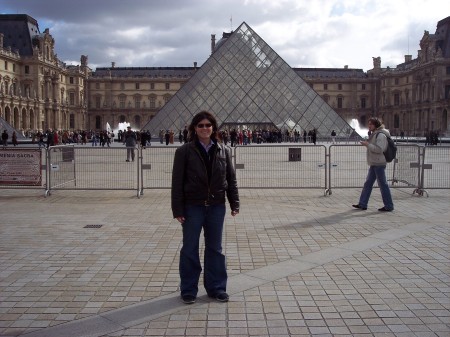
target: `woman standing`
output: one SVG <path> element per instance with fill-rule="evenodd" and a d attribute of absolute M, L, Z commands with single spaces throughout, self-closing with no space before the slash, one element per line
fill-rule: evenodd
<path fill-rule="evenodd" d="M 222 239 L 223 227 L 226 210 L 225 202 L 228 197 L 232 217 L 239 213 L 239 197 L 235 173 L 232 165 L 230 148 L 222 144 L 217 136 L 218 128 L 216 119 L 210 112 L 202 111 L 194 117 L 188 129 L 189 133 L 189 142 L 178 148 L 175 154 L 172 179 L 171 199 L 173 216 L 181 223 L 183 234 L 183 244 L 180 254 L 180 260 L 179 269 L 181 281 L 180 285 L 181 297 L 184 303 L 191 304 L 196 301 L 199 280 L 202 269 L 199 254 L 199 241 L 202 228 L 204 232 L 205 247 L 204 254 L 204 286 L 209 297 L 221 302 L 227 302 L 230 296 L 226 293 L 227 277 L 225 257 L 222 253 Z"/>

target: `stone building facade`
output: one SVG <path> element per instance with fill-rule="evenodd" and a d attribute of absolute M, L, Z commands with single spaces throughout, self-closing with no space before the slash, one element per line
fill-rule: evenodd
<path fill-rule="evenodd" d="M 82 55 L 79 66 L 67 66 L 59 60 L 55 52 L 55 42 L 48 29 L 40 34 L 37 21 L 27 15 L 0 15 L 0 115 L 17 130 L 96 130 L 105 129 L 107 122 L 114 129 L 121 123 L 129 122 L 134 129 L 141 129 L 198 69 L 196 64 L 192 67 L 117 67 L 112 62 L 111 67 L 97 68 L 94 72 L 89 68 L 87 57 Z M 371 115 L 381 117 L 393 134 L 420 135 L 432 130 L 449 135 L 450 128 L 448 114 L 450 107 L 450 16 L 438 22 L 435 35 L 425 31 L 420 43 L 420 49 L 416 58 L 406 54 L 405 62 L 393 68 L 382 68 L 380 56 L 373 58 L 373 69 L 366 71 L 346 67 L 340 68 L 293 68 L 336 112 L 348 122 L 355 119 L 363 126 Z"/>
<path fill-rule="evenodd" d="M 118 128 L 119 123 L 129 123 L 133 129 L 141 129 L 178 90 L 186 83 L 196 70 L 197 66 L 191 67 L 116 67 L 113 61 L 110 68 L 97 68 L 90 77 L 88 83 L 88 116 L 87 125 L 89 129 L 104 129 L 107 122 L 114 129 Z"/>
<path fill-rule="evenodd" d="M 26 131 L 33 130 L 62 129 L 83 129 L 86 124 L 87 108 L 86 104 L 87 90 L 87 80 L 91 71 L 87 66 L 88 60 L 86 56 L 81 56 L 80 66 L 68 66 L 59 60 L 55 51 L 55 42 L 48 29 L 40 33 L 37 21 L 27 15 L 0 15 L 0 116 L 16 129 Z"/>

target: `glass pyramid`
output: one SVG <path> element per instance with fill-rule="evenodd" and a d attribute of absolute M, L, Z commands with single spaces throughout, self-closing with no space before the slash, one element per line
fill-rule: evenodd
<path fill-rule="evenodd" d="M 339 137 L 349 137 L 352 133 L 352 127 L 333 110 L 275 51 L 244 22 L 227 38 L 219 41 L 214 52 L 189 80 L 143 128 L 157 137 L 160 130 L 183 130 L 185 125 L 189 125 L 194 115 L 203 110 L 210 111 L 216 116 L 220 129 L 263 129 L 296 130 L 301 132 L 316 129 L 318 137 L 329 137 L 333 128 Z"/>

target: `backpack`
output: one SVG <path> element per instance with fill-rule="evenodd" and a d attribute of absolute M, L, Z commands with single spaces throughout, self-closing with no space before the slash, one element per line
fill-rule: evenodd
<path fill-rule="evenodd" d="M 391 162 L 396 158 L 397 148 L 397 147 L 393 139 L 385 134 L 385 135 L 387 139 L 387 147 L 385 151 L 383 152 L 387 163 Z M 376 137 L 378 137 L 378 134 L 380 133 L 377 133 Z"/>

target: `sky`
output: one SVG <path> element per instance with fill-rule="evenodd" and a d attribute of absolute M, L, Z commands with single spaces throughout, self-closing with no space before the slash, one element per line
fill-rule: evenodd
<path fill-rule="evenodd" d="M 79 64 L 81 55 L 87 55 L 89 68 L 109 67 L 113 61 L 117 67 L 192 67 L 195 61 L 200 67 L 211 55 L 211 34 L 215 34 L 217 42 L 224 32 L 229 32 L 238 28 L 244 21 L 292 67 L 311 68 L 342 68 L 346 66 L 366 71 L 373 68 L 373 57 L 381 57 L 381 67 L 393 67 L 404 62 L 404 55 L 410 54 L 415 59 L 425 30 L 435 34 L 437 22 L 450 16 L 450 1 L 440 0 L 237 0 L 0 0 L 0 14 L 26 14 L 37 20 L 40 32 L 48 28 L 55 41 L 55 51 L 62 62 L 73 65 Z"/>

